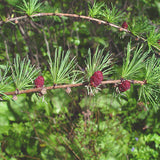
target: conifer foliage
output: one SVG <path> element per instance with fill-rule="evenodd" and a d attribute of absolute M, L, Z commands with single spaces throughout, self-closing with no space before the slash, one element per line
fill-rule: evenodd
<path fill-rule="evenodd" d="M 107 1 L 103 0 L 99 1 L 92 0 L 88 1 L 65 0 L 61 1 L 51 0 L 8 0 L 0 2 L 0 106 L 0 159 L 10 160 L 23 159 L 40 159 L 44 160 L 55 159 L 76 159 L 80 160 L 99 159 L 147 159 L 158 159 L 160 156 L 159 137 L 160 86 L 160 29 L 159 25 L 160 5 L 158 0 L 153 1 L 149 0 L 142 1 L 134 0 L 124 2 L 123 0 L 115 1 L 111 0 Z"/>

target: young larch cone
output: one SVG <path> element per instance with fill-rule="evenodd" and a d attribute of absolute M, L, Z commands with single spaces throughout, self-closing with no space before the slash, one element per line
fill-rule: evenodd
<path fill-rule="evenodd" d="M 122 25 L 122 28 L 127 29 L 128 27 L 128 25 L 125 20 Z"/>
<path fill-rule="evenodd" d="M 90 85 L 94 87 L 96 87 L 101 84 L 101 82 L 103 79 L 103 73 L 101 71 L 97 71 L 91 76 L 90 81 Z"/>
<path fill-rule="evenodd" d="M 129 88 L 130 90 L 130 81 L 126 80 L 124 81 L 120 84 L 118 86 L 120 92 L 123 92 L 128 90 Z"/>
<path fill-rule="evenodd" d="M 40 88 L 43 87 L 44 83 L 44 79 L 43 76 L 38 76 L 35 80 L 34 82 L 36 87 L 36 88 Z"/>

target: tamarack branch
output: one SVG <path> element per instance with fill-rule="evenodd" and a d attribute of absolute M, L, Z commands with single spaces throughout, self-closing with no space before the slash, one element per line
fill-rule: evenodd
<path fill-rule="evenodd" d="M 132 35 L 133 36 L 134 36 L 138 39 L 140 39 L 144 41 L 144 42 L 148 41 L 146 39 L 140 36 L 135 36 L 132 32 L 127 29 L 123 28 L 112 23 L 95 18 L 90 17 L 82 15 L 73 14 L 63 13 L 37 13 L 39 14 L 35 14 L 30 16 L 26 15 L 24 16 L 18 17 L 7 19 L 4 21 L 0 21 L 0 25 L 4 24 L 5 23 L 11 22 L 15 22 L 15 24 L 19 22 L 18 21 L 23 19 L 30 18 L 38 17 L 47 16 L 56 16 L 63 17 L 61 16 L 70 17 L 76 18 L 83 19 L 93 22 L 91 21 L 96 22 L 98 22 L 96 23 L 106 25 L 119 29 L 120 31 L 124 31 Z M 155 45 L 154 47 L 159 50 L 159 47 L 158 49 Z"/>
<path fill-rule="evenodd" d="M 89 82 L 86 82 L 82 83 L 72 84 L 56 85 L 51 86 L 40 88 L 33 88 L 25 90 L 18 90 L 10 92 L 5 92 L 4 95 L 0 94 L 1 97 L 5 95 L 14 95 L 25 94 L 30 93 L 41 92 L 42 89 L 49 90 L 55 89 L 66 88 L 78 87 L 82 86 L 89 85 Z M 108 80 L 106 81 L 102 81 L 101 85 L 102 83 L 102 85 L 107 84 L 114 84 L 121 83 L 121 80 Z M 143 85 L 147 82 L 143 81 L 133 80 L 127 80 L 134 84 L 139 84 Z"/>

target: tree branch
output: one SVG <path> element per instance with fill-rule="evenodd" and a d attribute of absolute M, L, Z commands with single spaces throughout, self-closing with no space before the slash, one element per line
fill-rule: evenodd
<path fill-rule="evenodd" d="M 63 17 L 61 16 L 70 17 L 84 19 L 88 20 L 89 21 L 93 21 L 98 23 L 99 24 L 109 25 L 109 26 L 119 29 L 123 30 L 123 31 L 131 33 L 130 31 L 114 24 L 110 23 L 106 21 L 101 20 L 94 18 L 86 16 L 74 14 L 62 13 L 40 13 L 32 15 L 31 14 L 30 18 L 38 17 L 47 16 L 56 16 Z M 17 24 L 17 21 L 28 18 L 28 17 L 26 14 L 25 16 L 17 17 L 8 19 L 5 21 L 0 21 L 0 25 L 2 25 L 2 24 L 15 21 Z"/>
<path fill-rule="evenodd" d="M 144 41 L 145 42 L 148 40 L 140 36 L 136 35 L 135 35 L 130 31 L 114 24 L 113 23 L 109 23 L 109 22 L 94 18 L 82 15 L 73 14 L 63 13 L 36 13 L 38 14 L 31 15 L 30 18 L 38 17 L 47 16 L 57 16 L 62 17 L 62 16 L 75 18 L 84 19 L 89 21 L 93 21 L 98 23 L 99 24 L 107 25 L 118 29 L 122 31 L 124 31 L 131 34 L 133 36 Z M 15 22 L 15 24 L 17 24 L 19 20 L 25 19 L 30 17 L 27 15 L 24 16 L 18 17 L 7 19 L 4 21 L 0 21 L 0 26 L 5 23 L 11 22 Z M 160 48 L 156 47 L 158 46 L 153 45 L 153 47 L 154 47 L 158 50 L 160 50 Z"/>
<path fill-rule="evenodd" d="M 42 90 L 43 89 L 48 90 L 55 89 L 64 88 L 71 87 L 69 88 L 73 87 L 77 87 L 82 86 L 89 85 L 89 82 L 85 82 L 83 83 L 71 84 L 67 84 L 61 85 L 51 86 L 40 88 L 33 88 L 25 90 L 18 90 L 18 93 L 17 90 L 12 92 L 5 92 L 4 95 L 0 94 L 1 97 L 5 95 L 15 95 L 24 94 L 37 92 L 41 92 Z M 114 84 L 121 83 L 121 80 L 108 80 L 106 81 L 102 81 L 101 85 L 102 84 Z M 134 84 L 139 84 L 144 85 L 146 82 L 145 81 L 131 80 L 127 80 Z"/>

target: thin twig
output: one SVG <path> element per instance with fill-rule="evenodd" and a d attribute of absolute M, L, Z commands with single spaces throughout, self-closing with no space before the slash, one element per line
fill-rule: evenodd
<path fill-rule="evenodd" d="M 25 158 L 33 160 L 40 160 L 40 158 L 34 157 L 27 155 L 21 155 L 19 156 L 15 156 L 18 158 Z"/>
<path fill-rule="evenodd" d="M 43 28 L 43 33 L 45 42 L 46 44 L 47 52 L 49 56 L 50 58 L 51 56 L 50 51 L 49 44 L 47 40 L 47 38 L 44 30 Z"/>
<path fill-rule="evenodd" d="M 8 49 L 7 40 L 5 39 L 5 35 L 4 37 L 2 30 L 0 33 L 2 36 L 4 40 L 5 50 L 6 56 L 10 66 L 11 66 L 11 62 L 9 56 Z M 12 70 L 12 67 L 11 68 Z"/>
<path fill-rule="evenodd" d="M 84 82 L 86 83 L 69 84 L 60 85 L 52 86 L 51 86 L 40 88 L 33 88 L 25 90 L 19 90 L 17 94 L 17 91 L 10 92 L 6 92 L 3 94 L 8 95 L 13 95 L 24 94 L 37 92 L 41 92 L 43 90 L 41 89 L 48 90 L 56 89 L 63 88 L 71 87 L 69 88 L 74 87 L 78 87 L 82 86 L 89 85 L 89 82 Z M 116 84 L 121 83 L 121 80 L 108 80 L 106 81 L 102 81 L 101 85 L 102 84 Z M 127 80 L 134 84 L 140 84 L 142 85 L 146 83 L 145 81 L 131 80 Z M 0 94 L 1 97 L 5 95 Z"/>
<path fill-rule="evenodd" d="M 8 48 L 7 41 L 5 39 L 4 42 L 6 53 L 7 59 L 9 63 L 11 69 L 12 75 L 13 80 L 14 79 L 13 74 L 13 69 L 12 64 L 9 57 Z"/>
<path fill-rule="evenodd" d="M 110 23 L 106 21 L 101 20 L 94 18 L 86 16 L 74 14 L 62 13 L 39 13 L 37 14 L 32 15 L 29 17 L 33 18 L 35 17 L 50 16 L 56 16 L 63 17 L 61 16 L 70 17 L 84 19 L 88 20 L 89 21 L 93 21 L 98 23 L 99 24 L 109 25 L 110 26 L 115 28 L 120 29 L 126 32 L 130 32 L 130 31 L 114 24 Z M 0 21 L 0 25 L 1 25 L 5 23 L 16 21 L 16 22 L 20 20 L 28 18 L 28 17 L 26 14 L 25 16 L 17 17 L 8 19 L 5 21 Z"/>
<path fill-rule="evenodd" d="M 148 40 L 140 36 L 136 35 L 135 35 L 130 31 L 126 29 L 116 25 L 112 23 L 110 23 L 107 21 L 102 20 L 86 16 L 82 15 L 73 14 L 63 13 L 39 13 L 37 14 L 31 15 L 30 18 L 38 17 L 47 16 L 56 16 L 63 17 L 61 16 L 76 18 L 83 19 L 93 22 L 97 22 L 99 24 L 107 25 L 118 29 L 122 31 L 124 31 L 131 34 L 133 36 L 134 36 L 139 39 L 143 40 L 145 42 Z M 23 19 L 27 19 L 28 17 L 28 15 L 24 15 L 26 16 L 17 17 L 8 19 L 5 20 L 7 21 L 0 21 L 0 26 L 5 23 L 11 22 L 15 22 L 16 25 L 18 21 Z M 160 50 L 157 46 L 153 45 L 153 47 L 154 47 L 159 50 Z"/>
<path fill-rule="evenodd" d="M 64 140 L 63 141 L 70 150 L 71 152 L 72 150 L 72 152 L 77 159 L 80 160 L 82 160 L 80 158 L 73 150 L 69 145 L 64 139 L 63 137 L 60 137 Z"/>
<path fill-rule="evenodd" d="M 2 160 L 8 160 L 1 154 L 0 153 L 0 157 L 4 159 Z"/>
<path fill-rule="evenodd" d="M 18 24 L 20 32 L 24 40 L 25 41 L 30 53 L 31 53 L 32 56 L 33 54 L 33 52 L 31 47 L 29 46 L 31 46 L 30 39 L 28 35 L 25 31 L 23 25 L 19 23 L 19 26 Z M 31 60 L 32 62 L 32 59 Z"/>

